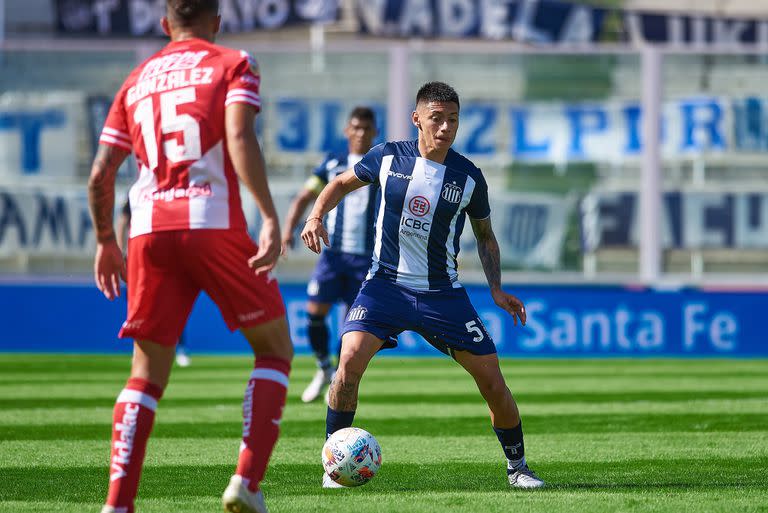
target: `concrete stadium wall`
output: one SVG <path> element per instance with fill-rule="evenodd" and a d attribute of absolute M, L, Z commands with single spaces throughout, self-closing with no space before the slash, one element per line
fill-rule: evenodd
<path fill-rule="evenodd" d="M 515 327 L 510 317 L 493 305 L 485 287 L 467 286 L 469 295 L 489 333 L 494 339 L 501 356 L 518 357 L 768 357 L 768 347 L 762 321 L 768 298 L 767 291 L 682 289 L 670 290 L 636 289 L 613 286 L 517 286 L 513 290 L 526 303 L 529 319 L 526 327 Z M 6 283 L 0 284 L 0 352 L 112 353 L 130 351 L 131 344 L 115 336 L 125 316 L 126 303 L 124 297 L 110 303 L 89 283 Z M 189 348 L 193 353 L 247 353 L 247 345 L 240 335 L 229 333 L 214 304 L 203 294 L 199 299 L 190 318 L 186 335 Z M 282 288 L 297 353 L 307 353 L 309 348 L 304 327 L 304 285 L 283 283 Z M 400 336 L 398 349 L 386 353 L 395 356 L 439 354 L 420 337 L 408 332 Z M 332 313 L 331 323 L 334 341 L 344 312 L 339 308 Z"/>

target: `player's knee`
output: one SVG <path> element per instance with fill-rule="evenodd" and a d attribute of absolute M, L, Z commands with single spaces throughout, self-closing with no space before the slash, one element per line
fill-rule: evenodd
<path fill-rule="evenodd" d="M 357 385 L 361 380 L 364 367 L 361 367 L 353 361 L 342 359 L 339 364 L 334 378 L 334 382 L 340 385 Z"/>
<path fill-rule="evenodd" d="M 498 399 L 503 397 L 510 393 L 504 379 L 500 377 L 493 378 L 483 381 L 478 384 L 483 397 L 491 399 Z"/>
<path fill-rule="evenodd" d="M 284 339 L 275 340 L 269 347 L 268 351 L 274 356 L 290 361 L 292 360 L 294 355 L 294 351 L 293 346 L 288 337 Z"/>
<path fill-rule="evenodd" d="M 365 355 L 360 352 L 352 350 L 343 350 L 341 354 L 337 371 L 340 370 L 345 374 L 362 374 L 367 366 L 368 360 Z"/>
<path fill-rule="evenodd" d="M 289 338 L 278 337 L 274 339 L 265 339 L 251 344 L 255 355 L 257 356 L 274 357 L 289 361 L 293 360 L 294 352 L 293 348 Z"/>

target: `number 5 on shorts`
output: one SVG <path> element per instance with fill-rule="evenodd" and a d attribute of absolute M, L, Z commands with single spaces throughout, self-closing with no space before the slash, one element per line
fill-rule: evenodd
<path fill-rule="evenodd" d="M 476 320 L 473 320 L 466 323 L 465 325 L 467 329 L 468 333 L 475 333 L 478 335 L 472 338 L 474 342 L 479 342 L 484 339 L 484 335 L 482 331 L 478 326 Z"/>

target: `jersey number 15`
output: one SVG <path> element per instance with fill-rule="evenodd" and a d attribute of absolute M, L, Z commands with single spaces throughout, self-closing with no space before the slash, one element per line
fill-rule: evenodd
<path fill-rule="evenodd" d="M 196 98 L 195 87 L 188 87 L 160 94 L 159 99 L 161 136 L 181 132 L 183 136 L 183 144 L 179 144 L 176 139 L 170 139 L 163 142 L 163 152 L 166 159 L 174 163 L 190 160 L 198 160 L 201 156 L 200 126 L 197 120 L 189 114 L 178 114 L 176 106 L 194 102 Z M 139 102 L 134 113 L 134 121 L 140 125 L 149 168 L 153 170 L 157 168 L 158 162 L 158 155 L 157 138 L 155 132 L 155 113 L 152 96 L 148 96 Z"/>

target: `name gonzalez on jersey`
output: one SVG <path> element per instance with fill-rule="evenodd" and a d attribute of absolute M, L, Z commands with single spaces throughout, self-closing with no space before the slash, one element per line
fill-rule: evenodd
<path fill-rule="evenodd" d="M 143 69 L 136 84 L 127 90 L 126 101 L 128 106 L 153 93 L 162 92 L 184 87 L 211 84 L 213 80 L 214 67 L 197 68 L 203 57 L 208 54 L 207 50 L 199 52 L 177 52 L 150 61 Z"/>

